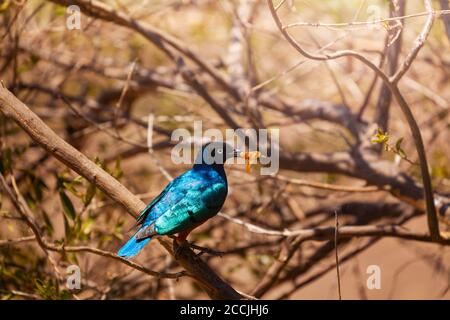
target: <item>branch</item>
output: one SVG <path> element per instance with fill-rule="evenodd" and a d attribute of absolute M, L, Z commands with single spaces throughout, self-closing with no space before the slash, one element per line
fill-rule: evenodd
<path fill-rule="evenodd" d="M 344 50 L 338 51 L 332 54 L 327 54 L 319 55 L 313 54 L 303 49 L 301 45 L 291 36 L 287 30 L 287 27 L 283 25 L 277 14 L 276 9 L 273 4 L 273 0 L 267 0 L 268 6 L 275 22 L 279 30 L 288 42 L 298 51 L 304 56 L 310 59 L 314 60 L 323 61 L 336 59 L 349 56 L 358 59 L 370 68 L 375 72 L 382 78 L 388 82 L 389 79 L 380 68 L 369 60 L 364 56 L 355 51 L 351 50 Z"/>
<path fill-rule="evenodd" d="M 389 113 L 392 99 L 392 94 L 387 84 L 383 81 L 380 91 L 375 109 L 375 122 L 385 133 L 388 128 Z M 393 75 L 396 71 L 400 54 L 401 53 L 402 43 L 403 27 L 401 24 L 401 28 L 395 41 L 392 45 L 389 46 L 389 41 L 386 42 L 387 68 L 387 73 L 389 76 Z M 404 15 L 406 6 L 405 1 L 403 0 L 398 2 L 398 6 L 393 7 L 398 7 L 390 10 L 391 17 L 400 16 Z M 381 145 L 376 148 L 379 153 L 382 150 Z"/>
<path fill-rule="evenodd" d="M 206 88 L 200 83 L 195 74 L 195 73 L 190 70 L 184 62 L 182 58 L 178 57 L 176 60 L 178 68 L 184 80 L 191 86 L 193 90 L 209 104 L 218 115 L 222 117 L 228 126 L 234 129 L 238 129 L 239 126 L 228 113 L 225 107 L 220 104 L 216 99 L 211 96 Z"/>
<path fill-rule="evenodd" d="M 313 60 L 326 61 L 324 60 L 335 59 L 347 56 L 353 57 L 361 61 L 379 75 L 396 99 L 406 119 L 413 137 L 419 158 L 424 190 L 428 220 L 428 227 L 432 238 L 437 242 L 441 237 L 438 219 L 434 201 L 433 192 L 424 145 L 420 130 L 412 112 L 407 103 L 398 89 L 398 82 L 407 71 L 423 46 L 431 30 L 435 16 L 430 0 L 424 0 L 425 7 L 428 13 L 428 17 L 426 22 L 412 49 L 401 66 L 397 71 L 394 76 L 389 77 L 377 66 L 365 57 L 356 52 L 348 50 L 338 51 L 333 54 L 323 55 L 315 55 L 305 51 L 297 41 L 290 35 L 278 16 L 272 0 L 267 0 L 272 16 L 280 31 L 288 42 L 302 55 Z"/>
<path fill-rule="evenodd" d="M 284 181 L 290 184 L 308 187 L 313 188 L 326 190 L 330 191 L 345 192 L 358 192 L 363 193 L 379 191 L 389 191 L 389 186 L 384 187 L 370 186 L 355 187 L 343 185 L 339 185 L 324 183 L 322 183 L 300 179 L 286 177 L 279 175 L 277 175 L 272 178 L 280 181 Z"/>
<path fill-rule="evenodd" d="M 431 31 L 435 18 L 435 14 L 432 7 L 431 0 L 424 0 L 425 7 L 428 14 L 427 19 L 423 28 L 421 32 L 414 42 L 414 45 L 408 55 L 405 59 L 401 66 L 393 76 L 389 80 L 392 84 L 397 84 L 402 77 L 409 69 L 412 63 L 417 56 L 421 48 L 423 47 L 428 36 Z"/>
<path fill-rule="evenodd" d="M 268 95 L 261 95 L 259 98 L 259 102 L 267 108 L 280 112 L 288 116 L 294 120 L 307 121 L 305 120 L 319 119 L 338 124 L 349 130 L 353 136 L 357 138 L 360 134 L 363 125 L 358 121 L 357 117 L 348 106 L 342 104 L 338 104 L 325 101 L 310 99 L 302 101 L 298 103 L 289 102 L 269 97 Z"/>
<path fill-rule="evenodd" d="M 57 246 L 46 241 L 42 236 L 39 230 L 39 227 L 32 217 L 32 212 L 25 201 L 21 201 L 21 195 L 14 193 L 7 183 L 3 175 L 0 172 L 0 182 L 2 188 L 8 196 L 21 217 L 23 218 L 34 234 L 35 236 L 18 239 L 22 242 L 26 240 L 36 240 L 40 247 L 46 252 L 47 250 L 61 252 L 61 253 L 68 252 L 89 252 L 98 255 L 111 258 L 119 261 L 133 268 L 149 275 L 161 278 L 169 278 L 176 279 L 187 274 L 185 272 L 173 273 L 156 272 L 146 268 L 138 264 L 118 256 L 116 254 L 106 251 L 94 248 L 84 246 L 74 247 L 61 245 Z M 17 240 L 15 243 L 19 243 Z"/>
<path fill-rule="evenodd" d="M 340 270 L 339 265 L 338 246 L 339 223 L 338 218 L 338 214 L 336 210 L 335 211 L 335 235 L 334 239 L 335 253 L 335 259 L 337 276 L 338 292 L 339 300 L 342 300 L 341 287 Z"/>
<path fill-rule="evenodd" d="M 336 268 L 336 264 L 335 261 L 331 263 L 322 267 L 317 271 L 313 274 L 300 282 L 294 285 L 294 287 L 287 292 L 284 293 L 276 298 L 277 300 L 286 299 L 292 294 L 296 291 L 305 286 L 315 281 L 326 274 L 330 271 Z M 382 238 L 372 238 L 366 242 L 363 246 L 359 246 L 354 249 L 350 252 L 346 254 L 340 259 L 339 263 L 342 264 L 347 261 L 354 257 L 358 254 L 364 251 L 375 244 L 379 242 Z"/>
<path fill-rule="evenodd" d="M 419 126 L 415 120 L 412 112 L 397 86 L 391 86 L 391 89 L 397 101 L 407 120 L 411 130 L 419 158 L 422 178 L 423 182 L 426 206 L 427 215 L 429 231 L 433 239 L 437 241 L 442 237 L 439 230 L 439 223 L 436 211 L 431 179 L 428 169 L 428 164 L 424 145 Z"/>
<path fill-rule="evenodd" d="M 17 244 L 31 242 L 36 241 L 35 236 L 25 236 L 27 237 L 23 237 L 16 239 L 14 239 L 0 240 L 0 246 L 14 245 Z"/>
<path fill-rule="evenodd" d="M 78 5 L 83 13 L 93 17 L 119 25 L 135 31 L 142 35 L 160 49 L 173 60 L 173 56 L 169 50 L 169 46 L 173 48 L 187 57 L 191 60 L 207 73 L 235 98 L 239 99 L 239 94 L 219 72 L 200 58 L 189 48 L 182 42 L 176 38 L 146 23 L 137 21 L 123 13 L 116 11 L 107 5 L 96 0 L 51 0 L 51 2 L 67 6 L 74 5 Z"/>
<path fill-rule="evenodd" d="M 426 233 L 414 232 L 404 228 L 399 225 L 368 225 L 366 226 L 343 226 L 339 228 L 339 237 L 342 238 L 367 237 L 387 237 L 398 238 L 423 242 L 434 242 L 431 236 Z M 334 239 L 336 227 L 319 227 L 306 229 L 292 230 L 285 229 L 281 231 L 279 230 L 275 230 L 267 229 L 228 215 L 224 213 L 219 213 L 220 216 L 232 222 L 242 226 L 250 232 L 257 234 L 262 234 L 268 236 L 297 237 L 301 237 L 302 241 L 313 240 L 330 240 Z M 445 239 L 441 239 L 437 242 L 442 245 L 450 245 L 450 240 Z"/>
<path fill-rule="evenodd" d="M 113 200 L 123 206 L 129 214 L 135 217 L 145 208 L 145 203 L 134 195 L 120 183 L 81 153 L 63 140 L 52 130 L 35 114 L 24 104 L 5 88 L 0 85 L 0 110 L 6 117 L 15 121 L 36 142 L 41 145 L 44 149 L 70 168 L 85 178 L 101 190 Z M 241 295 L 225 282 L 221 278 L 190 250 L 183 250 L 182 254 L 177 255 L 177 261 L 206 291 L 211 298 L 216 299 L 240 299 Z M 168 252 L 174 256 L 172 241 L 165 237 L 158 237 L 159 242 L 165 247 Z"/>
<path fill-rule="evenodd" d="M 266 293 L 269 289 L 275 285 L 279 278 L 282 272 L 285 268 L 290 260 L 300 247 L 304 240 L 304 237 L 299 236 L 290 244 L 289 248 L 285 248 L 281 251 L 276 260 L 270 267 L 264 276 L 258 284 L 251 294 L 257 298 L 261 298 L 262 295 Z"/>
<path fill-rule="evenodd" d="M 333 241 L 327 241 L 327 242 L 314 251 L 309 257 L 305 258 L 303 263 L 298 266 L 291 266 L 290 268 L 285 270 L 285 274 L 279 278 L 276 284 L 278 286 L 286 282 L 290 282 L 290 283 L 300 275 L 309 271 L 313 267 L 318 265 L 319 261 L 330 254 L 334 249 L 334 245 Z M 399 210 L 404 213 L 397 219 L 394 222 L 397 227 L 401 229 L 401 225 L 402 225 L 417 215 L 418 211 L 402 206 L 405 208 L 391 208 L 395 211 Z M 335 228 L 330 227 L 328 240 L 332 240 L 334 236 Z M 376 237 L 369 240 L 368 242 L 373 244 L 384 238 L 382 237 Z M 341 264 L 352 256 L 346 255 L 339 260 Z M 339 235 L 342 242 L 348 242 L 348 238 L 341 237 L 341 227 L 339 230 Z M 364 246 L 361 250 L 355 249 L 354 254 L 361 252 L 368 246 Z M 334 208 L 330 211 L 334 212 L 337 208 Z M 336 268 L 334 262 L 332 268 Z"/>

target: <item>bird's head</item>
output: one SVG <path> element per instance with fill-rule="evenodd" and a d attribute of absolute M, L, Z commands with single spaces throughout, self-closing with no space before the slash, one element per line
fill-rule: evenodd
<path fill-rule="evenodd" d="M 196 158 L 195 164 L 218 165 L 223 165 L 229 159 L 240 156 L 240 150 L 235 149 L 229 144 L 225 142 L 219 141 L 213 141 L 203 145 Z"/>

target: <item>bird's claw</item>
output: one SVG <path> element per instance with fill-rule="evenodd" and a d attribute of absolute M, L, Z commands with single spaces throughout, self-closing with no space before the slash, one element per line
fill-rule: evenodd
<path fill-rule="evenodd" d="M 185 240 L 185 241 L 180 242 L 176 241 L 173 243 L 177 245 L 174 246 L 174 256 L 177 261 L 179 257 L 183 250 L 190 246 L 189 245 L 188 241 Z"/>
<path fill-rule="evenodd" d="M 186 240 L 182 241 L 177 241 L 177 237 L 173 237 L 174 241 L 174 256 L 177 261 L 179 257 L 183 250 L 187 248 L 193 248 L 191 249 L 200 251 L 195 255 L 199 257 L 204 254 L 208 254 L 212 256 L 222 257 L 224 253 L 225 252 L 215 250 L 190 243 Z"/>

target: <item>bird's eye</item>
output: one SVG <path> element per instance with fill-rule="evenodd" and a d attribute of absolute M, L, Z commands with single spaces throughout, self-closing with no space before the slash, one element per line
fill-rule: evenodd
<path fill-rule="evenodd" d="M 224 153 L 223 152 L 223 150 L 221 149 L 217 149 L 217 153 L 220 154 Z"/>

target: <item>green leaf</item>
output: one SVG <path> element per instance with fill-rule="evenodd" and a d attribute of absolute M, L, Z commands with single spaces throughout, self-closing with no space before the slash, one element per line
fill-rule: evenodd
<path fill-rule="evenodd" d="M 69 300 L 71 297 L 71 293 L 69 291 L 65 290 L 64 289 L 61 293 L 60 291 L 59 298 L 61 300 Z"/>
<path fill-rule="evenodd" d="M 402 149 L 401 145 L 403 141 L 403 137 L 400 137 L 402 138 L 397 139 L 395 146 L 395 150 L 398 154 L 398 155 L 404 159 L 407 157 L 406 152 Z"/>
<path fill-rule="evenodd" d="M 53 232 L 54 232 L 54 228 L 50 218 L 45 210 L 42 210 L 43 216 L 47 231 L 50 236 L 52 236 Z"/>
<path fill-rule="evenodd" d="M 72 235 L 73 233 L 70 225 L 69 224 L 68 219 L 65 214 L 64 216 L 63 214 L 64 225 L 65 239 L 64 241 L 68 243 L 70 243 L 72 239 Z"/>
<path fill-rule="evenodd" d="M 42 179 L 36 176 L 36 174 L 30 170 L 22 170 L 25 176 L 26 175 L 28 179 L 28 180 L 31 185 L 30 192 L 30 197 L 37 202 L 41 202 L 43 199 L 43 191 L 44 189 L 48 190 L 48 187 Z"/>
<path fill-rule="evenodd" d="M 95 185 L 91 184 L 90 183 L 87 189 L 86 193 L 83 197 L 83 202 L 85 207 L 87 207 L 91 202 L 94 197 L 96 192 L 96 188 Z"/>
<path fill-rule="evenodd" d="M 106 168 L 106 166 L 103 160 L 101 160 L 97 155 L 94 159 L 94 163 L 98 166 L 105 170 Z"/>
<path fill-rule="evenodd" d="M 60 191 L 59 193 L 61 202 L 63 207 L 63 210 L 67 217 L 71 219 L 72 220 L 74 220 L 76 216 L 76 212 L 74 208 L 73 204 L 69 197 L 68 197 L 64 191 Z"/>
<path fill-rule="evenodd" d="M 63 182 L 63 188 L 67 190 L 77 197 L 80 198 L 82 198 L 82 193 L 78 191 L 75 187 L 76 183 L 77 184 L 79 183 L 75 181 L 77 180 L 72 180 L 74 181 L 67 182 Z"/>
<path fill-rule="evenodd" d="M 75 253 L 71 252 L 66 254 L 68 255 L 66 256 L 68 261 L 73 264 L 79 265 L 79 262 Z"/>
<path fill-rule="evenodd" d="M 77 216 L 75 222 L 75 224 L 73 228 L 73 232 L 74 236 L 76 239 L 80 239 L 80 236 L 82 236 L 82 224 L 81 217 L 79 216 Z"/>
<path fill-rule="evenodd" d="M 36 279 L 35 282 L 35 292 L 41 297 L 46 300 L 53 300 L 58 298 L 58 295 L 56 286 L 50 281 L 46 281 L 38 279 Z"/>
<path fill-rule="evenodd" d="M 67 175 L 68 174 L 64 172 L 60 174 L 54 174 L 56 175 L 57 183 L 57 188 L 60 189 L 64 189 L 66 188 L 65 184 L 69 184 L 73 182 L 72 181 Z"/>
<path fill-rule="evenodd" d="M 64 16 L 66 13 L 66 8 L 62 6 L 58 5 L 58 7 L 57 5 L 54 11 L 55 15 L 55 16 L 59 17 L 60 16 Z"/>
<path fill-rule="evenodd" d="M 0 172 L 2 173 L 11 172 L 12 168 L 12 151 L 10 148 L 6 148 L 6 149 L 2 151 L 0 159 Z"/>
<path fill-rule="evenodd" d="M 113 177 L 117 178 L 115 179 L 120 179 L 122 177 L 123 173 L 122 169 L 121 168 L 121 162 L 120 158 L 117 158 L 115 164 L 115 166 L 111 173 Z"/>
<path fill-rule="evenodd" d="M 46 290 L 45 285 L 42 280 L 36 280 L 35 283 L 36 289 L 38 294 L 42 296 L 42 297 L 46 294 Z"/>
<path fill-rule="evenodd" d="M 113 233 L 114 237 L 115 237 L 120 240 L 123 240 L 123 223 L 122 221 L 118 221 L 120 222 L 116 224 L 112 233 Z"/>
<path fill-rule="evenodd" d="M 89 217 L 84 221 L 83 222 L 81 228 L 83 234 L 88 235 L 89 235 L 92 230 L 92 227 L 94 223 L 94 219 L 93 219 Z"/>
<path fill-rule="evenodd" d="M 397 140 L 395 144 L 396 150 L 400 150 L 401 149 L 401 145 L 403 141 L 403 137 L 401 137 L 398 139 Z"/>

